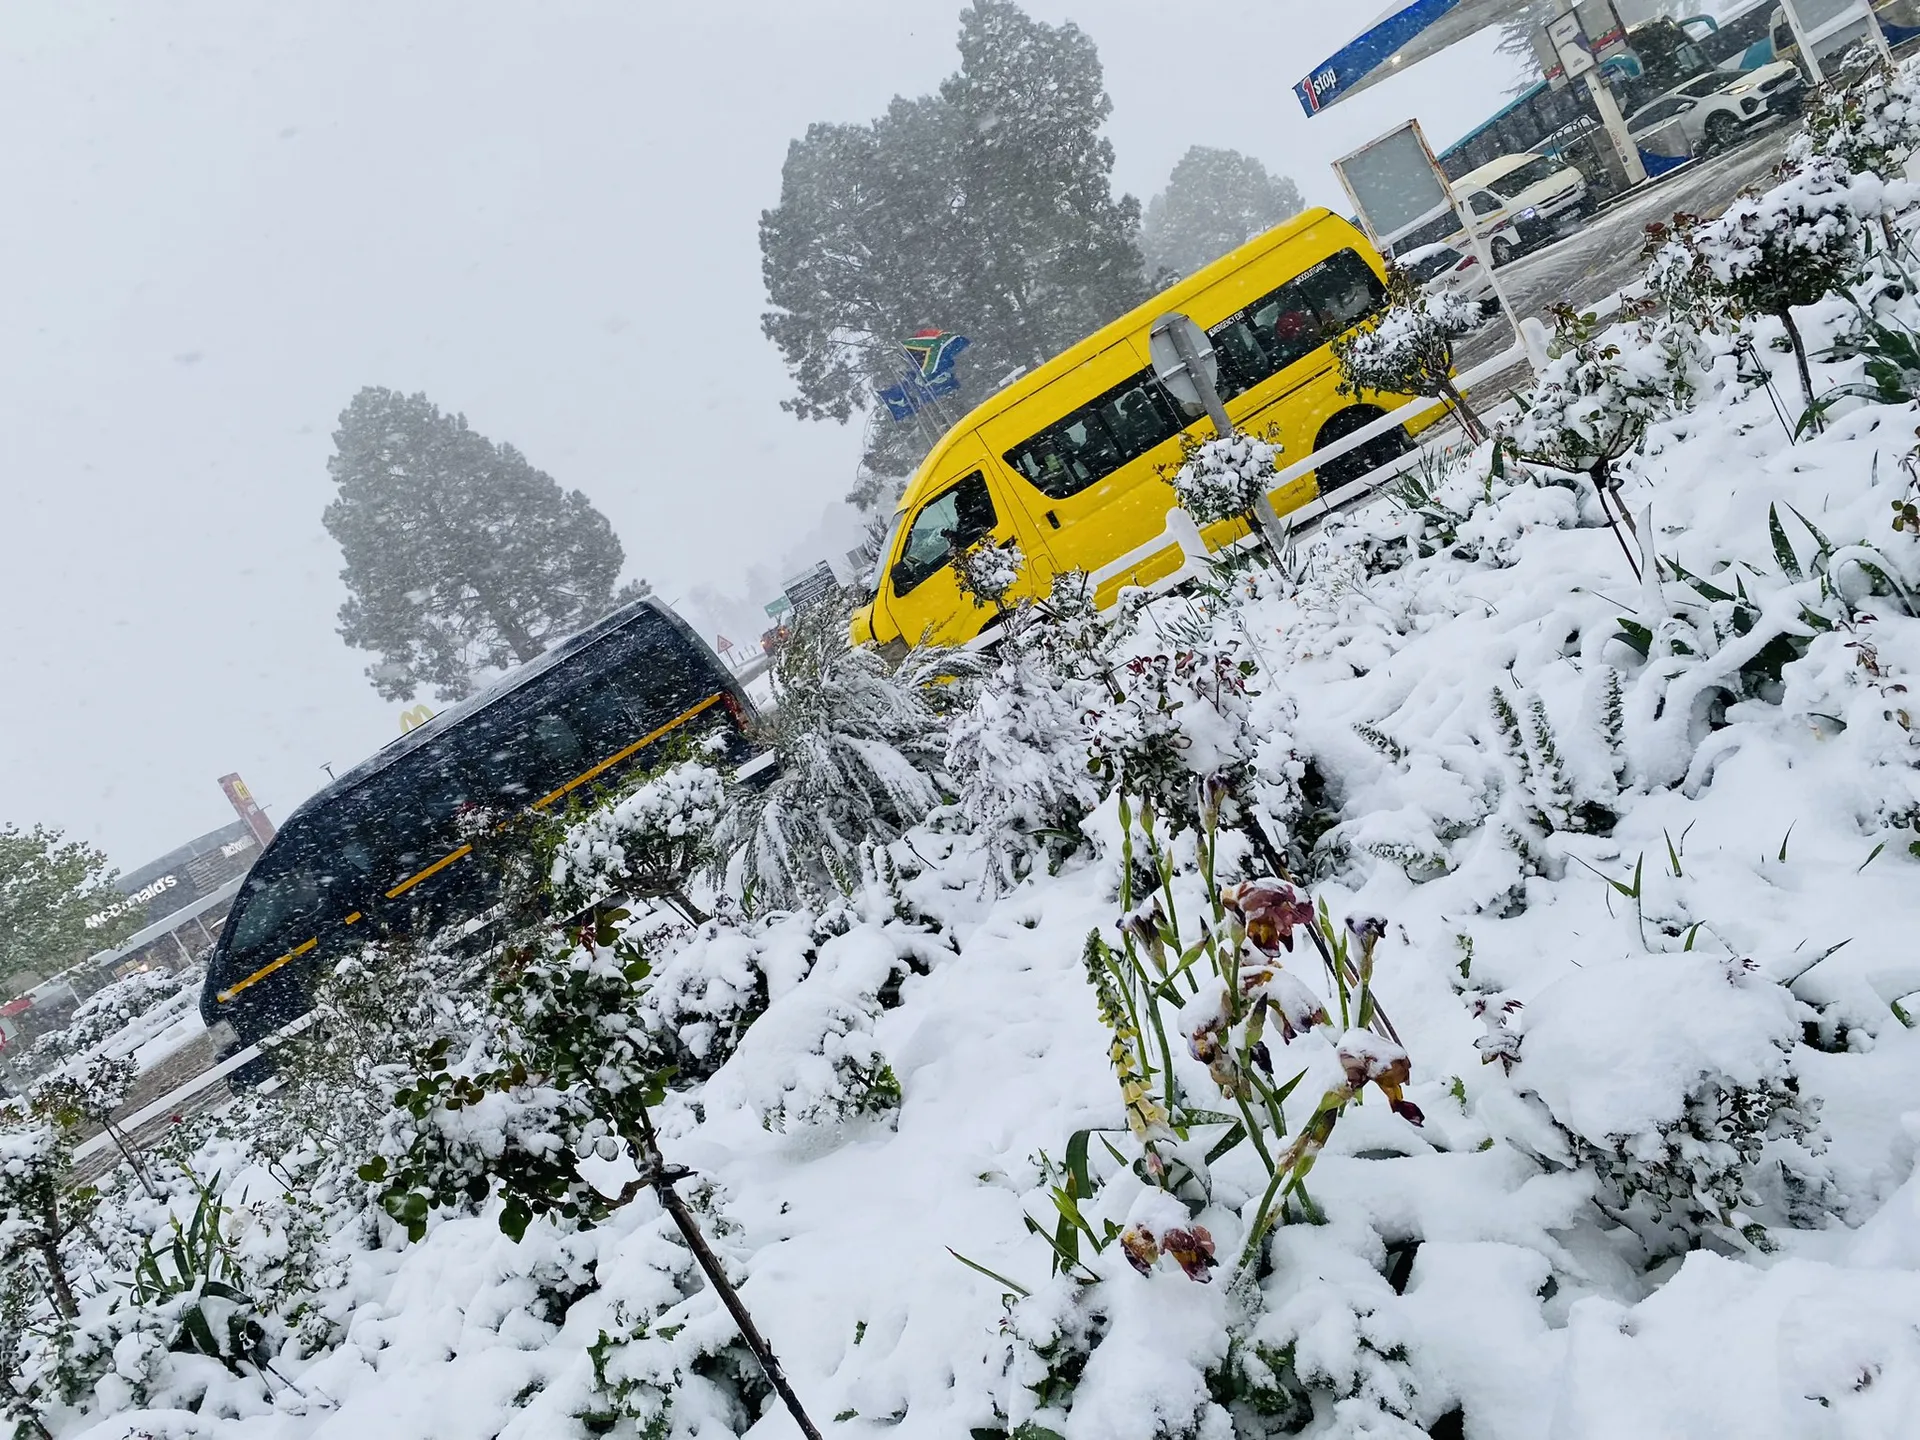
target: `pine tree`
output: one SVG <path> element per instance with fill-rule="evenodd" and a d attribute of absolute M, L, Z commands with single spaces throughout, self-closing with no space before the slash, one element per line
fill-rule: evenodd
<path fill-rule="evenodd" d="M 1141 247 L 1149 273 L 1168 279 L 1188 275 L 1303 209 L 1298 187 L 1287 177 L 1270 175 L 1261 161 L 1233 150 L 1193 146 L 1175 166 L 1165 189 L 1148 202 L 1141 230 Z"/>
<path fill-rule="evenodd" d="M 28 831 L 8 823 L 0 826 L 0 979 L 26 974 L 47 975 L 88 954 L 111 948 L 145 921 L 143 911 L 127 903 L 114 884 L 116 873 L 104 853 L 80 841 L 66 841 L 60 831 L 39 825 Z"/>
<path fill-rule="evenodd" d="M 485 673 L 532 660 L 551 642 L 644 590 L 644 581 L 613 594 L 624 553 L 609 524 L 580 491 L 566 492 L 510 445 L 497 445 L 470 429 L 463 415 L 445 415 L 425 397 L 371 387 L 361 390 L 342 414 L 329 469 L 340 491 L 322 519 L 343 550 L 348 599 L 339 612 L 340 632 L 348 644 L 381 657 L 366 672 L 383 698 L 405 700 L 426 685 L 443 701 L 466 697 Z"/>
<path fill-rule="evenodd" d="M 799 418 L 845 420 L 876 408 L 875 390 L 899 382 L 907 365 L 899 343 L 924 327 L 967 334 L 973 347 L 959 363 L 960 392 L 907 421 L 874 420 L 865 461 L 869 474 L 855 498 L 879 504 L 882 478 L 908 474 L 946 427 L 1008 372 L 1038 363 L 1124 312 L 1147 294 L 1137 247 L 1138 202 L 1111 194 L 1112 146 L 1098 133 L 1111 108 L 1094 44 L 1077 26 L 1036 23 L 1009 0 L 976 0 L 961 16 L 961 68 L 932 96 L 894 99 L 886 114 L 866 125 L 815 124 L 788 148 L 779 205 L 761 216 L 762 267 L 771 307 L 761 320 L 764 333 L 779 347 L 797 390 L 783 405 Z"/>

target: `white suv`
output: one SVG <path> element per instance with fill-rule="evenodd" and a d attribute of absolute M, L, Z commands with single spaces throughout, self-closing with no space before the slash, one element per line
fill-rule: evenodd
<path fill-rule="evenodd" d="M 1723 150 L 1736 143 L 1743 134 L 1780 115 L 1793 113 L 1803 99 L 1803 80 L 1793 63 L 1779 60 L 1749 71 L 1715 70 L 1687 81 L 1626 118 L 1629 134 L 1639 140 L 1670 124 L 1678 124 L 1694 154 Z"/>

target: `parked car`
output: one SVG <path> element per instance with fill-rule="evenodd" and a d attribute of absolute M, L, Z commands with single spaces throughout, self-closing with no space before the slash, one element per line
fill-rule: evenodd
<path fill-rule="evenodd" d="M 1439 242 L 1420 246 L 1395 257 L 1395 263 L 1404 270 L 1427 292 L 1448 291 L 1477 302 L 1486 310 L 1498 308 L 1492 278 L 1462 237 L 1459 243 Z"/>
<path fill-rule="evenodd" d="M 1805 96 L 1799 68 L 1787 61 L 1775 61 L 1751 71 L 1715 70 L 1689 80 L 1627 117 L 1628 134 L 1639 140 L 1672 123 L 1678 125 L 1695 154 L 1724 150 L 1737 143 L 1743 134 L 1779 116 L 1795 112 Z"/>
<path fill-rule="evenodd" d="M 1464 202 L 1476 225 L 1493 230 L 1488 243 L 1496 267 L 1555 238 L 1576 218 L 1591 211 L 1587 181 L 1581 171 L 1553 155 L 1505 155 L 1473 170 L 1452 183 L 1453 193 Z"/>

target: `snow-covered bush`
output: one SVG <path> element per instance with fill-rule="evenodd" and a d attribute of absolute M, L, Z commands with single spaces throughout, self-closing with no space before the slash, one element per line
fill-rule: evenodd
<path fill-rule="evenodd" d="M 30 1260 L 39 1263 L 39 1276 L 60 1315 L 70 1320 L 79 1312 L 61 1245 L 85 1217 L 85 1197 L 76 1197 L 71 1205 L 64 1203 L 65 1177 L 71 1161 L 70 1151 L 54 1123 L 12 1110 L 0 1115 L 0 1262 L 11 1267 Z"/>
<path fill-rule="evenodd" d="M 1920 148 L 1920 76 L 1908 66 L 1890 62 L 1872 46 L 1857 46 L 1844 57 L 1839 72 L 1812 92 L 1804 110 L 1804 127 L 1789 144 L 1788 161 L 1800 165 L 1821 157 L 1837 160 L 1853 173 L 1869 172 L 1889 181 L 1902 177 L 1906 161 Z"/>
<path fill-rule="evenodd" d="M 1605 493 L 1612 490 L 1611 466 L 1643 445 L 1648 427 L 1689 407 L 1702 380 L 1708 356 L 1696 330 L 1668 319 L 1601 329 L 1592 316 L 1561 312 L 1556 353 L 1522 402 L 1522 413 L 1509 435 L 1521 458 L 1565 470 L 1588 473 Z"/>
<path fill-rule="evenodd" d="M 893 669 L 873 648 L 847 646 L 845 614 L 834 606 L 822 603 L 800 618 L 774 665 L 773 744 L 779 755 L 779 775 L 763 789 L 742 791 L 729 806 L 716 837 L 718 854 L 739 856 L 743 888 L 755 907 L 788 907 L 841 894 L 862 842 L 894 840 L 941 801 L 938 772 L 945 756 L 945 712 L 951 701 L 944 682 L 978 673 L 979 661 L 969 653 L 917 646 Z"/>
<path fill-rule="evenodd" d="M 976 607 L 988 607 L 1004 612 L 1024 564 L 1024 556 L 1017 541 L 998 542 L 985 535 L 960 551 L 954 558 L 955 578 L 961 594 L 971 600 Z"/>
<path fill-rule="evenodd" d="M 1588 967 L 1553 985 L 1527 1005 L 1513 1077 L 1522 1090 L 1543 1103 L 1569 1148 L 1561 1157 L 1598 1174 L 1607 1211 L 1634 1229 L 1655 1253 L 1686 1250 L 1706 1232 L 1769 1249 L 1768 1225 L 1817 1229 L 1836 1203 L 1816 1106 L 1802 1095 L 1791 1059 L 1806 1011 L 1784 988 L 1757 975 L 1746 961 L 1667 953 Z"/>
<path fill-rule="evenodd" d="M 664 897 L 696 924 L 707 917 L 686 892 L 691 881 L 713 858 L 712 838 L 725 805 L 725 785 L 718 770 L 700 760 L 682 760 L 645 777 L 623 795 L 597 806 L 566 824 L 555 845 L 548 882 L 557 914 L 575 915 L 608 898 L 642 899 Z"/>
<path fill-rule="evenodd" d="M 1655 236 L 1659 244 L 1649 268 L 1650 286 L 1680 314 L 1694 318 L 1728 302 L 1744 311 L 1772 316 L 1780 321 L 1795 357 L 1805 403 L 1811 407 L 1814 397 L 1806 344 L 1792 312 L 1842 288 L 1861 274 L 1867 256 L 1867 223 L 1885 213 L 1890 203 L 1888 185 L 1876 175 L 1852 173 L 1840 160 L 1819 155 L 1792 170 L 1770 190 L 1738 196 L 1717 219 L 1700 224 L 1677 216 L 1674 227 Z"/>
<path fill-rule="evenodd" d="M 1360 397 L 1369 393 L 1410 394 L 1442 399 L 1450 406 L 1471 441 L 1484 439 L 1484 426 L 1453 382 L 1453 343 L 1479 328 L 1484 319 L 1476 303 L 1452 291 L 1422 292 L 1409 275 L 1398 269 L 1389 275 L 1388 304 L 1363 324 L 1332 342 L 1332 350 L 1341 371 L 1341 393 Z"/>
<path fill-rule="evenodd" d="M 1089 714 L 1093 772 L 1110 786 L 1122 788 L 1164 815 L 1192 823 L 1198 815 L 1200 781 L 1217 776 L 1237 790 L 1249 760 L 1250 739 L 1245 724 L 1249 704 L 1248 685 L 1256 670 L 1254 662 L 1242 655 L 1240 642 L 1200 640 L 1192 647 L 1164 653 L 1134 655 L 1114 673 L 1121 697 L 1106 700 Z"/>
<path fill-rule="evenodd" d="M 151 1182 L 137 1153 L 114 1119 L 123 1108 L 140 1070 L 133 1058 L 97 1055 L 84 1064 L 73 1063 L 38 1083 L 30 1093 L 34 1112 L 53 1120 L 67 1131 L 76 1133 L 89 1124 L 100 1126 L 113 1141 L 143 1187 L 152 1193 Z"/>
<path fill-rule="evenodd" d="M 1171 483 L 1182 507 L 1202 526 L 1235 519 L 1252 523 L 1256 507 L 1273 486 L 1277 477 L 1280 446 L 1239 431 L 1186 445 L 1182 459 L 1171 475 Z"/>

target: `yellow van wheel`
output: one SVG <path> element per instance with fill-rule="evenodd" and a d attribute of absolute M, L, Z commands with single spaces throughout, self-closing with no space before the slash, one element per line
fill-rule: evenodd
<path fill-rule="evenodd" d="M 1317 484 L 1323 494 L 1360 478 L 1410 451 L 1414 446 L 1402 427 L 1395 427 L 1356 449 L 1321 466 L 1316 473 Z M 1357 403 L 1339 412 L 1324 425 L 1316 438 L 1315 449 L 1323 448 L 1379 418 L 1385 413 L 1378 406 Z"/>

